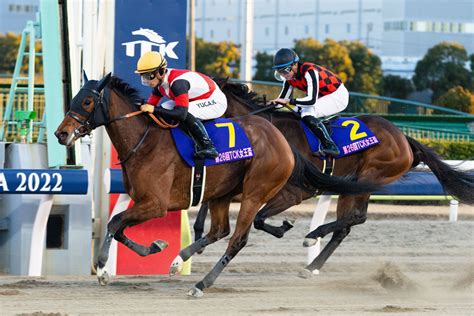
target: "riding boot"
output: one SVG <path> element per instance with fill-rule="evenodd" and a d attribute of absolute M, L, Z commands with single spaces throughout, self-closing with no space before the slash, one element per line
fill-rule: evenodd
<path fill-rule="evenodd" d="M 320 120 L 315 117 L 311 116 L 304 116 L 302 119 L 306 124 L 313 132 L 319 139 L 321 143 L 321 150 L 324 155 L 330 155 L 336 158 L 340 153 L 338 148 L 330 136 L 324 124 Z M 316 151 L 318 152 L 312 153 L 315 155 L 321 155 L 321 151 Z"/>
<path fill-rule="evenodd" d="M 209 137 L 205 128 L 201 121 L 197 119 L 192 115 L 188 113 L 184 122 L 193 139 L 195 143 L 195 152 L 194 156 L 201 159 L 208 158 L 215 158 L 219 155 L 212 141 Z"/>

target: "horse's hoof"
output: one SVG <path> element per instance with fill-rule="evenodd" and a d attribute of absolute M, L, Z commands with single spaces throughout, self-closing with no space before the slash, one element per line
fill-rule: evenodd
<path fill-rule="evenodd" d="M 295 221 L 296 220 L 292 220 L 286 219 L 283 221 L 283 224 L 285 227 L 286 225 L 288 230 L 294 227 Z"/>
<path fill-rule="evenodd" d="M 180 273 L 182 269 L 183 261 L 183 259 L 178 255 L 173 261 L 171 264 L 170 268 L 169 273 L 170 276 L 174 276 L 176 273 Z"/>
<path fill-rule="evenodd" d="M 199 298 L 203 296 L 204 295 L 203 291 L 197 288 L 198 287 L 194 287 L 190 289 L 187 293 L 187 295 L 192 297 Z"/>
<path fill-rule="evenodd" d="M 160 240 L 155 240 L 150 246 L 150 254 L 160 252 L 167 248 L 168 247 L 168 243 L 166 241 Z"/>
<path fill-rule="evenodd" d="M 298 277 L 305 279 L 309 279 L 313 277 L 313 272 L 305 268 L 305 269 L 300 270 L 298 273 Z"/>
<path fill-rule="evenodd" d="M 305 238 L 303 242 L 303 247 L 309 247 L 313 246 L 317 243 L 317 239 L 309 238 Z"/>
<path fill-rule="evenodd" d="M 198 251 L 197 250 L 197 254 L 202 254 L 206 248 L 205 247 L 203 248 Z"/>
<path fill-rule="evenodd" d="M 99 284 L 103 286 L 107 285 L 109 283 L 110 277 L 108 273 L 105 269 L 99 269 L 101 268 L 97 269 L 97 276 Z"/>

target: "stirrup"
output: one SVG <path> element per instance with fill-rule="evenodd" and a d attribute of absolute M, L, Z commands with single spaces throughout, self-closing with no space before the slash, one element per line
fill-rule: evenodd
<path fill-rule="evenodd" d="M 218 153 L 216 149 L 214 148 L 204 148 L 200 150 L 195 152 L 194 157 L 197 158 L 203 159 L 207 158 L 212 159 L 218 157 Z"/>
<path fill-rule="evenodd" d="M 323 146 L 320 142 L 318 151 L 314 152 L 313 153 L 314 156 L 323 158 L 327 156 L 331 156 L 334 158 L 335 158 L 340 155 L 340 152 L 336 145 L 336 147 L 337 153 L 331 150 L 329 150 L 323 147 Z"/>
<path fill-rule="evenodd" d="M 326 156 L 330 155 L 334 158 L 335 158 L 340 155 L 340 152 L 338 148 L 337 149 L 337 146 L 335 150 L 327 149 L 328 148 L 324 149 L 323 150 L 323 151 Z"/>

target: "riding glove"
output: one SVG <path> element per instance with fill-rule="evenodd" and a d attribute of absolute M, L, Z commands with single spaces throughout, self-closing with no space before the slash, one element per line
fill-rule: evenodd
<path fill-rule="evenodd" d="M 155 108 L 155 106 L 148 104 L 143 104 L 142 106 L 141 104 L 140 110 L 143 112 L 153 113 Z"/>

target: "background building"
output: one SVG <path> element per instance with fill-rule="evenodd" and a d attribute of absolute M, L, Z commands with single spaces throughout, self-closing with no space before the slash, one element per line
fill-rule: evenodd
<path fill-rule="evenodd" d="M 39 9 L 39 0 L 0 0 L 0 34 L 4 34 L 8 32 L 17 33 L 21 33 L 25 27 L 28 20 L 36 20 L 36 13 Z"/>
<path fill-rule="evenodd" d="M 341 0 L 337 1 L 325 0 L 302 0 L 297 2 L 289 0 L 254 0 L 254 51 L 263 51 L 271 53 L 282 47 L 292 47 L 296 39 L 312 37 L 322 42 L 327 38 L 338 40 L 360 40 L 382 58 L 384 72 L 410 77 L 418 60 L 423 57 L 429 48 L 443 41 L 455 41 L 461 43 L 469 53 L 474 53 L 474 0 Z M 196 35 L 208 41 L 230 41 L 240 44 L 242 40 L 242 25 L 241 18 L 243 10 L 242 0 L 196 0 Z"/>
<path fill-rule="evenodd" d="M 383 0 L 383 35 L 380 55 L 386 72 L 391 72 L 410 75 L 418 60 L 423 57 L 427 50 L 442 41 L 457 42 L 463 45 L 469 54 L 474 53 L 474 0 L 438 0 L 434 1 L 426 0 L 405 0 L 401 1 Z"/>

